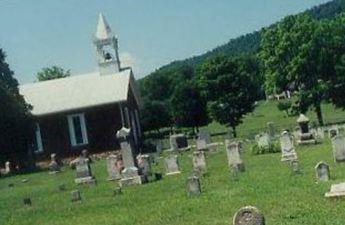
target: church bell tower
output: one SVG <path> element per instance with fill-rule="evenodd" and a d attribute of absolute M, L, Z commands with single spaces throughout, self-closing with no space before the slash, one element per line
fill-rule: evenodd
<path fill-rule="evenodd" d="M 116 36 L 112 32 L 107 22 L 102 14 L 100 14 L 99 17 L 96 33 L 95 33 L 93 42 L 96 48 L 98 64 L 100 75 L 107 75 L 116 73 L 121 71 L 120 61 L 118 51 L 118 40 Z"/>

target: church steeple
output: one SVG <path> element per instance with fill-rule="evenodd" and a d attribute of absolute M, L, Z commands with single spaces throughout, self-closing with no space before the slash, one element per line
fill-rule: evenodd
<path fill-rule="evenodd" d="M 113 35 L 109 25 L 103 15 L 100 13 L 96 32 L 94 36 L 94 44 L 96 48 L 100 75 L 106 75 L 115 73 L 121 71 L 120 61 L 118 51 L 118 41 L 115 35 Z"/>

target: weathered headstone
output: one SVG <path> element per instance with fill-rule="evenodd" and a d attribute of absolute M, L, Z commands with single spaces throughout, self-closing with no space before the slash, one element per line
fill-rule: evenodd
<path fill-rule="evenodd" d="M 72 191 L 71 192 L 71 201 L 74 202 L 81 201 L 81 195 L 79 190 L 74 190 Z"/>
<path fill-rule="evenodd" d="M 89 160 L 88 159 L 83 157 L 79 157 L 77 162 L 76 165 L 76 176 L 75 183 L 78 184 L 95 184 L 95 179 L 92 175 L 91 168 L 89 164 Z"/>
<path fill-rule="evenodd" d="M 140 170 L 142 175 L 146 177 L 146 178 L 152 175 L 151 170 L 151 160 L 149 155 L 147 154 L 140 154 L 137 156 L 138 166 L 139 170 Z"/>
<path fill-rule="evenodd" d="M 280 139 L 281 150 L 282 154 L 281 161 L 294 161 L 298 160 L 297 154 L 293 145 L 289 132 L 285 131 L 284 131 L 281 136 Z"/>
<path fill-rule="evenodd" d="M 316 177 L 318 181 L 328 181 L 330 178 L 330 174 L 329 165 L 323 162 L 319 162 L 315 167 Z"/>
<path fill-rule="evenodd" d="M 49 165 L 50 173 L 52 174 L 60 172 L 61 169 L 57 159 L 57 155 L 54 153 L 52 153 L 51 156 L 51 161 Z"/>
<path fill-rule="evenodd" d="M 206 144 L 210 144 L 211 142 L 211 136 L 209 132 L 210 131 L 205 130 L 201 130 L 198 132 L 198 136 L 197 134 L 198 138 L 196 139 L 201 140 L 205 140 Z"/>
<path fill-rule="evenodd" d="M 333 154 L 335 162 L 338 162 L 345 161 L 345 137 L 341 135 L 338 135 L 332 138 L 332 140 Z"/>
<path fill-rule="evenodd" d="M 237 168 L 239 171 L 243 172 L 245 169 L 244 164 L 240 156 L 240 144 L 237 142 L 232 142 L 231 144 L 230 140 L 226 139 L 225 142 L 226 149 L 228 161 L 228 164 L 231 170 L 232 169 Z"/>
<path fill-rule="evenodd" d="M 196 142 L 196 149 L 200 151 L 204 151 L 209 149 L 208 148 L 206 140 L 202 139 L 197 139 Z"/>
<path fill-rule="evenodd" d="M 123 169 L 119 167 L 119 160 L 121 160 L 119 155 L 112 154 L 108 156 L 106 160 L 108 176 L 108 180 L 110 181 L 117 180 L 121 179 L 121 169 Z"/>
<path fill-rule="evenodd" d="M 237 211 L 233 218 L 233 225 L 265 225 L 265 219 L 263 215 L 256 207 L 251 206 L 247 206 L 242 208 Z"/>
<path fill-rule="evenodd" d="M 309 122 L 310 122 L 309 118 L 304 115 L 305 114 L 300 114 L 299 119 L 298 117 L 297 122 L 300 127 L 301 133 L 300 133 L 298 138 L 297 143 L 301 145 L 304 144 L 316 144 L 316 141 L 313 135 L 309 130 Z"/>
<path fill-rule="evenodd" d="M 138 168 L 136 167 L 134 159 L 134 155 L 135 151 L 131 133 L 131 130 L 123 127 L 123 128 L 118 131 L 116 135 L 120 143 L 122 159 L 124 163 L 124 168 L 122 171 L 122 177 L 120 181 L 120 187 L 124 186 L 142 184 L 142 178 L 139 174 Z"/>
<path fill-rule="evenodd" d="M 325 197 L 331 198 L 336 197 L 345 197 L 345 183 L 341 183 L 339 184 L 335 184 L 331 185 L 331 190 L 325 194 Z"/>
<path fill-rule="evenodd" d="M 268 134 L 270 138 L 274 138 L 275 136 L 275 130 L 274 123 L 272 122 L 268 122 L 267 125 L 268 130 Z"/>
<path fill-rule="evenodd" d="M 300 164 L 299 164 L 298 160 L 292 160 L 294 161 L 290 161 L 291 171 L 292 169 L 293 174 L 300 174 L 301 172 Z"/>
<path fill-rule="evenodd" d="M 182 134 L 175 134 L 170 136 L 170 147 L 172 151 L 181 151 L 185 150 L 189 148 L 188 143 L 188 141 L 186 135 Z"/>
<path fill-rule="evenodd" d="M 339 131 L 337 127 L 332 127 L 334 128 L 329 129 L 329 138 L 331 138 L 331 139 L 338 135 L 339 133 Z"/>
<path fill-rule="evenodd" d="M 165 165 L 166 171 L 166 175 L 171 175 L 178 174 L 180 173 L 178 160 L 178 156 L 176 155 L 169 155 L 169 156 L 165 158 Z"/>
<path fill-rule="evenodd" d="M 10 161 L 6 161 L 8 162 L 5 162 L 5 174 L 9 174 L 12 173 L 12 167 Z"/>
<path fill-rule="evenodd" d="M 201 174 L 207 173 L 206 172 L 207 169 L 206 164 L 206 160 L 205 153 L 202 151 L 196 151 L 194 152 L 193 153 L 193 169 Z"/>
<path fill-rule="evenodd" d="M 187 192 L 189 196 L 191 196 L 200 195 L 201 193 L 201 187 L 199 178 L 196 176 L 192 176 L 188 178 L 187 183 Z"/>

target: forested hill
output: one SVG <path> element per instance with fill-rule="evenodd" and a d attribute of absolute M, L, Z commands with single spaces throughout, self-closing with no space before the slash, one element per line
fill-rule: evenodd
<path fill-rule="evenodd" d="M 175 61 L 162 67 L 143 78 L 139 80 L 139 86 L 144 97 L 151 94 L 148 93 L 152 91 L 152 85 L 145 85 L 145 83 L 153 83 L 157 84 L 157 82 L 151 80 L 165 80 L 162 85 L 170 83 L 176 83 L 175 76 L 177 80 L 181 81 L 182 77 L 176 76 L 181 67 L 188 65 L 194 68 L 204 62 L 208 58 L 220 54 L 231 56 L 242 54 L 254 53 L 258 48 L 260 44 L 261 36 L 261 31 L 257 31 L 249 34 L 244 35 L 234 39 L 232 39 L 227 43 L 223 45 L 217 47 L 201 55 L 192 57 L 184 60 Z M 314 18 L 318 19 L 331 18 L 340 13 L 345 11 L 345 0 L 333 0 L 333 1 L 317 6 L 305 12 L 311 14 Z M 166 94 L 169 96 L 169 93 Z M 275 24 L 271 25 L 274 26 Z"/>

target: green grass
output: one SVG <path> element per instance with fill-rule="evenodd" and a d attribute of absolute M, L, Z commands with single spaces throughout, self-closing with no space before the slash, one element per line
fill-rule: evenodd
<path fill-rule="evenodd" d="M 251 143 L 245 142 L 246 151 L 243 157 L 247 171 L 241 175 L 238 181 L 231 181 L 224 147 L 218 153 L 207 155 L 208 174 L 201 179 L 202 189 L 202 196 L 189 198 L 186 193 L 185 186 L 187 177 L 191 174 L 192 166 L 191 151 L 180 156 L 182 174 L 166 177 L 162 180 L 139 186 L 124 188 L 123 195 L 113 197 L 114 182 L 105 181 L 107 177 L 105 161 L 97 161 L 91 165 L 98 182 L 96 187 L 77 187 L 74 183 L 74 171 L 66 167 L 61 174 L 51 175 L 46 172 L 40 172 L 27 175 L 19 175 L 0 179 L 0 225 L 43 225 L 47 224 L 60 225 L 94 225 L 98 224 L 113 225 L 117 224 L 130 225 L 138 224 L 145 225 L 178 225 L 182 224 L 195 225 L 217 225 L 230 224 L 234 213 L 241 207 L 247 205 L 256 205 L 264 214 L 268 224 L 283 225 L 310 225 L 314 224 L 323 225 L 343 225 L 345 220 L 345 200 L 332 200 L 324 198 L 324 193 L 328 191 L 331 184 L 345 181 L 345 164 L 335 164 L 333 160 L 330 141 L 326 139 L 321 145 L 297 147 L 298 154 L 302 170 L 301 174 L 293 174 L 288 164 L 280 162 L 280 154 L 254 155 L 250 153 Z M 239 128 L 240 137 L 246 137 L 250 132 L 265 129 L 267 121 L 274 121 L 279 128 L 286 126 L 295 126 L 295 118 L 286 117 L 276 109 L 274 103 L 262 103 L 253 114 L 245 118 L 244 122 Z M 321 160 L 330 164 L 332 180 L 325 183 L 316 184 L 314 166 Z M 324 105 L 324 112 L 326 120 L 338 120 L 344 117 L 344 112 L 336 111 L 329 105 Z M 83 201 L 78 203 L 72 203 L 70 192 L 76 188 L 80 189 Z M 23 197 L 30 197 L 32 201 L 32 207 L 24 207 L 23 202 Z M 158 172 L 164 172 L 162 158 L 153 169 Z M 209 128 L 212 132 L 225 129 L 216 124 L 211 124 Z M 58 191 L 58 185 L 63 183 L 67 186 L 67 191 Z M 30 179 L 26 184 L 20 181 L 25 178 Z M 9 183 L 14 183 L 14 187 L 8 187 Z M 310 113 L 311 119 L 316 118 Z M 222 141 L 222 136 L 217 138 Z"/>
<path fill-rule="evenodd" d="M 73 182 L 74 171 L 67 168 L 61 174 L 51 175 L 46 172 L 4 178 L 0 180 L 0 224 L 60 224 L 129 224 L 163 224 L 167 225 L 190 224 L 200 225 L 205 224 L 229 224 L 235 211 L 244 205 L 255 205 L 263 212 L 267 220 L 267 224 L 336 224 L 343 225 L 345 218 L 344 209 L 345 201 L 339 200 L 330 200 L 323 197 L 324 193 L 330 188 L 330 184 L 345 181 L 345 164 L 334 164 L 332 157 L 331 146 L 328 140 L 320 145 L 305 147 L 298 147 L 298 153 L 303 173 L 296 175 L 292 174 L 290 167 L 285 163 L 280 162 L 280 154 L 272 154 L 256 156 L 250 154 L 250 145 L 246 145 L 246 152 L 243 157 L 247 171 L 241 175 L 239 181 L 231 181 L 224 149 L 215 154 L 207 155 L 208 173 L 201 181 L 203 194 L 199 197 L 188 198 L 185 189 L 185 182 L 191 171 L 191 161 L 190 152 L 180 156 L 183 174 L 167 177 L 162 180 L 140 186 L 124 188 L 122 196 L 111 196 L 116 183 L 106 181 L 106 168 L 104 160 L 96 162 L 91 166 L 98 181 L 98 185 L 94 187 L 80 187 L 83 201 L 79 203 L 71 203 L 70 191 L 76 188 Z M 332 181 L 316 185 L 314 167 L 320 159 L 330 164 Z M 31 207 L 23 207 L 22 198 L 27 196 L 31 197 L 33 203 Z M 57 191 L 60 183 L 65 183 L 68 190 L 64 192 Z M 156 171 L 161 170 L 163 161 L 159 161 Z M 22 178 L 29 178 L 29 183 L 21 183 Z M 8 187 L 9 182 L 16 185 L 12 188 Z"/>
<path fill-rule="evenodd" d="M 277 132 L 279 132 L 284 129 L 288 129 L 293 130 L 297 125 L 297 116 L 288 117 L 285 113 L 278 110 L 276 105 L 278 101 L 262 101 L 256 108 L 254 112 L 249 114 L 244 118 L 243 123 L 239 125 L 237 129 L 239 137 L 244 138 L 253 138 L 257 134 L 267 129 L 267 122 L 274 122 Z M 345 111 L 336 108 L 330 104 L 322 104 L 322 110 L 325 124 L 330 124 L 342 122 L 345 122 Z M 227 128 L 217 123 L 211 123 L 207 128 L 213 132 L 226 131 Z M 317 120 L 315 112 L 309 111 L 307 114 L 311 121 L 310 124 L 317 124 Z"/>

